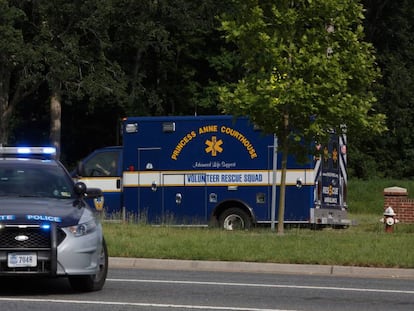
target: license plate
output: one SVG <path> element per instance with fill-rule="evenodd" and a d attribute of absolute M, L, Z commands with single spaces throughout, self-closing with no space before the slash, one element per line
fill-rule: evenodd
<path fill-rule="evenodd" d="M 12 268 L 25 267 L 33 267 L 37 266 L 37 254 L 35 253 L 23 252 L 19 252 L 17 253 L 9 253 L 8 256 L 8 267 Z"/>

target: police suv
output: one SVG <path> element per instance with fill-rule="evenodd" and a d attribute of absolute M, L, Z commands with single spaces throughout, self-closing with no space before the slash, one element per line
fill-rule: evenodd
<path fill-rule="evenodd" d="M 0 146 L 0 276 L 31 276 L 68 277 L 71 287 L 78 291 L 92 291 L 102 289 L 106 279 L 108 266 L 108 255 L 101 224 L 97 217 L 97 211 L 88 205 L 86 198 L 100 199 L 100 189 L 87 189 L 84 183 L 80 182 L 75 184 L 68 172 L 60 162 L 54 159 L 56 152 L 55 148 L 33 147 L 29 148 Z"/>

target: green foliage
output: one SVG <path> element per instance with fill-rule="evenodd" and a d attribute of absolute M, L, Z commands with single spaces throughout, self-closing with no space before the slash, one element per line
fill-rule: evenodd
<path fill-rule="evenodd" d="M 42 80 L 42 67 L 39 63 L 40 55 L 31 42 L 26 39 L 24 31 L 27 24 L 28 24 L 26 16 L 23 10 L 10 4 L 9 1 L 1 0 L 0 3 L 0 144 L 7 143 L 11 127 L 15 119 L 14 113 L 17 105 L 22 100 L 29 94 L 38 88 Z"/>
<path fill-rule="evenodd" d="M 354 178 L 366 179 L 371 178 L 379 178 L 387 176 L 384 171 L 378 169 L 379 164 L 378 161 L 378 155 L 375 154 L 375 149 L 369 144 L 373 141 L 365 138 L 359 139 L 354 136 L 350 136 L 352 137 L 348 137 L 348 152 L 347 156 L 348 160 L 348 174 Z"/>
<path fill-rule="evenodd" d="M 260 1 L 251 0 L 237 2 L 239 10 L 222 16 L 222 28 L 227 39 L 236 45 L 245 74 L 237 83 L 229 84 L 221 88 L 221 105 L 225 112 L 240 115 L 248 115 L 268 133 L 276 132 L 278 137 L 283 140 L 285 136 L 301 136 L 290 142 L 309 140 L 325 136 L 327 128 L 336 128 L 345 123 L 352 134 L 363 131 L 378 133 L 384 130 L 384 115 L 374 113 L 372 106 L 375 101 L 372 91 L 372 85 L 379 76 L 375 63 L 372 46 L 363 41 L 362 14 L 362 7 L 354 1 L 282 1 L 275 4 L 271 1 Z M 286 126 L 286 114 L 288 118 L 288 130 Z"/>
<path fill-rule="evenodd" d="M 23 42 L 23 38 L 22 33 L 20 29 L 13 27 L 17 24 L 24 19 L 24 15 L 22 11 L 18 10 L 17 8 L 9 7 L 7 1 L 2 0 L 0 3 L 0 31 L 1 35 L 0 40 L 0 46 L 2 47 L 0 55 L 1 64 L 2 68 L 12 67 L 16 63 L 21 60 L 19 58 L 20 55 L 15 55 L 19 52 L 18 49 L 22 47 Z M 4 69 L 1 71 L 4 72 Z"/>
<path fill-rule="evenodd" d="M 38 18 L 33 21 L 36 25 L 38 31 L 33 40 L 37 45 L 38 50 L 43 52 L 43 61 L 47 70 L 45 77 L 51 90 L 57 90 L 69 98 L 78 98 L 82 99 L 86 96 L 93 103 L 99 98 L 110 95 L 122 99 L 124 89 L 123 74 L 118 65 L 108 58 L 108 49 L 111 45 L 108 34 L 109 26 L 107 22 L 110 16 L 110 6 L 105 2 L 93 0 L 79 2 L 55 1 L 41 1 L 38 6 L 32 8 L 38 14 Z"/>
<path fill-rule="evenodd" d="M 281 192 L 279 198 L 278 233 L 283 232 L 285 182 L 287 154 L 292 154 L 302 159 L 316 139 L 323 141 L 328 137 L 328 130 L 335 129 L 338 134 L 344 124 L 351 135 L 358 135 L 370 133 L 378 134 L 386 129 L 384 125 L 385 116 L 374 112 L 372 107 L 376 100 L 372 91 L 372 85 L 379 76 L 375 63 L 372 46 L 363 41 L 362 6 L 355 0 L 278 1 L 239 0 L 235 1 L 237 10 L 222 15 L 222 29 L 227 40 L 236 46 L 245 73 L 237 83 L 229 83 L 219 89 L 222 109 L 226 113 L 237 115 L 246 115 L 267 133 L 275 133 L 279 142 L 278 148 L 282 153 Z"/>
<path fill-rule="evenodd" d="M 188 1 L 184 0 L 145 2 L 114 0 L 111 26 L 112 54 L 127 75 L 128 85 L 129 104 L 127 110 L 128 114 L 147 115 L 176 114 L 192 114 L 202 112 L 201 105 L 215 112 L 214 94 L 211 89 L 204 89 L 213 77 L 214 73 L 211 69 L 206 59 L 219 48 L 220 38 L 214 34 L 218 22 L 214 17 L 216 13 L 226 6 L 226 2 L 222 3 L 211 1 Z"/>
<path fill-rule="evenodd" d="M 6 87 L 0 89 L 0 129 L 0 143 L 7 143 L 10 123 L 16 110 L 26 112 L 23 103 L 30 98 L 34 97 L 42 107 L 34 111 L 45 111 L 44 106 L 51 96 L 63 97 L 65 103 L 69 104 L 75 100 L 89 100 L 88 108 L 92 106 L 103 98 L 113 103 L 109 98 L 116 98 L 118 105 L 122 105 L 122 101 L 124 89 L 123 74 L 119 67 L 106 56 L 107 50 L 110 45 L 108 34 L 108 17 L 107 6 L 104 2 L 93 0 L 79 2 L 51 1 L 0 1 L 3 8 L 0 14 L 4 14 L 4 20 L 8 22 L 2 32 L 5 36 L 0 39 L 0 50 L 4 53 L 0 58 L 6 60 L 0 64 L 3 66 L 0 84 Z M 47 92 L 43 97 L 39 99 L 39 92 Z"/>
<path fill-rule="evenodd" d="M 383 87 L 377 90 L 378 97 L 377 110 L 387 115 L 387 125 L 389 131 L 377 137 L 367 137 L 362 142 L 357 141 L 357 146 L 361 154 L 376 157 L 376 170 L 387 176 L 398 178 L 411 178 L 414 174 L 414 134 L 413 130 L 414 124 L 414 80 L 412 74 L 414 70 L 414 56 L 412 46 L 414 38 L 414 9 L 411 2 L 406 0 L 386 1 L 375 1 L 365 0 L 367 11 L 366 30 L 367 40 L 371 41 L 377 50 L 377 60 L 383 74 L 379 81 Z"/>
<path fill-rule="evenodd" d="M 401 180 L 378 178 L 374 178 L 367 180 L 353 178 L 349 181 L 348 190 L 349 188 L 348 203 L 352 215 L 368 214 L 372 215 L 376 214 L 381 215 L 384 205 L 383 192 L 385 188 L 397 186 L 407 189 L 409 197 L 414 197 L 414 185 L 411 180 Z"/>

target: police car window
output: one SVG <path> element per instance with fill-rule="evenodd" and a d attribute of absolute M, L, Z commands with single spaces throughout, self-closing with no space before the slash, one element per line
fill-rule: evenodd
<path fill-rule="evenodd" d="M 71 198 L 73 187 L 70 180 L 60 168 L 51 168 L 27 166 L 13 168 L 9 167 L 0 167 L 0 196 L 38 197 L 63 198 Z"/>
<path fill-rule="evenodd" d="M 98 177 L 101 176 L 117 176 L 118 166 L 118 162 L 119 152 L 102 152 L 98 153 L 87 161 L 84 166 L 85 176 L 93 177 L 94 176 Z"/>

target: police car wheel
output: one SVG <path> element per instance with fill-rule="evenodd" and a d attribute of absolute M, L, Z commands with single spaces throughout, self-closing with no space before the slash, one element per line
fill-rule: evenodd
<path fill-rule="evenodd" d="M 78 291 L 86 292 L 91 291 L 96 291 L 101 290 L 105 282 L 107 274 L 108 268 L 108 255 L 106 243 L 103 238 L 102 249 L 99 259 L 99 269 L 98 273 L 94 275 L 78 276 L 69 276 L 69 282 L 73 290 Z"/>
<path fill-rule="evenodd" d="M 240 230 L 249 229 L 251 226 L 251 220 L 248 214 L 241 209 L 239 208 L 231 208 L 226 210 L 220 215 L 219 220 L 220 227 L 226 230 L 232 231 L 233 230 Z"/>

